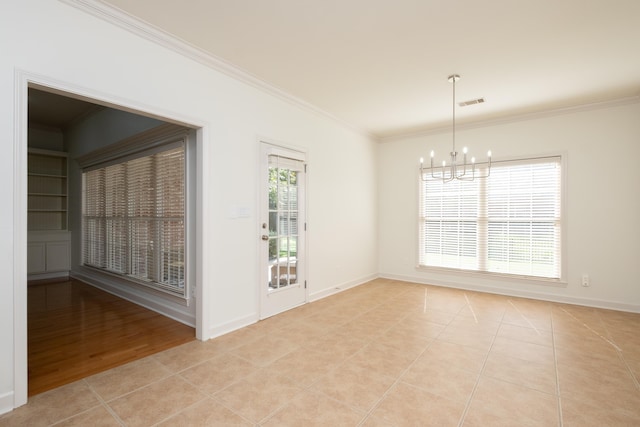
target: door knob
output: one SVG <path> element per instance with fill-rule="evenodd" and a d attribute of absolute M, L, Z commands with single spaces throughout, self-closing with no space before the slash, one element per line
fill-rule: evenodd
<path fill-rule="evenodd" d="M 269 240 L 269 236 L 267 235 L 263 235 L 262 234 L 261 239 L 265 241 Z"/>

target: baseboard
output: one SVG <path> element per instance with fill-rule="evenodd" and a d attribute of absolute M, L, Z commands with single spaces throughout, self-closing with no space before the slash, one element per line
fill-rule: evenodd
<path fill-rule="evenodd" d="M 135 289 L 130 290 L 117 283 L 111 282 L 107 279 L 95 276 L 78 271 L 72 271 L 70 276 L 97 288 L 158 313 L 192 327 L 195 327 L 195 315 L 190 312 L 188 306 L 174 303 L 151 294 L 140 292 Z"/>
<path fill-rule="evenodd" d="M 0 415 L 10 412 L 14 409 L 14 392 L 8 392 L 1 395 L 0 396 Z"/>
<path fill-rule="evenodd" d="M 363 284 L 380 277 L 376 274 L 372 274 L 356 280 L 346 282 L 342 284 L 316 292 L 309 294 L 309 302 L 313 302 L 327 297 L 341 292 L 346 290 Z"/>
<path fill-rule="evenodd" d="M 250 325 L 256 323 L 258 320 L 258 313 L 254 313 L 249 315 L 241 317 L 225 323 L 211 327 L 208 331 L 207 339 L 211 339 L 234 331 Z"/>
<path fill-rule="evenodd" d="M 208 331 L 208 339 L 210 339 L 226 334 L 258 322 L 259 318 L 258 313 L 253 313 L 225 323 L 211 327 Z M 347 282 L 334 287 L 310 294 L 308 303 L 310 303 L 368 282 L 379 277 L 376 273 L 359 279 Z"/>
<path fill-rule="evenodd" d="M 452 282 L 427 280 L 423 278 L 410 276 L 390 274 L 380 274 L 381 278 L 431 285 L 464 290 L 483 292 L 508 296 L 527 298 L 552 302 L 577 305 L 598 308 L 636 313 L 640 313 L 640 306 L 635 304 L 631 304 L 619 302 L 561 295 L 542 292 L 538 292 L 514 289 L 508 289 L 486 286 L 477 286 Z"/>
<path fill-rule="evenodd" d="M 62 271 L 64 272 L 47 273 L 33 274 L 29 274 L 27 278 L 28 280 L 28 284 L 35 283 L 46 283 L 47 281 L 51 282 L 56 281 L 65 280 L 69 278 L 69 271 Z"/>
<path fill-rule="evenodd" d="M 34 286 L 47 284 L 64 282 L 69 281 L 70 277 L 67 273 L 65 276 L 60 276 L 49 278 L 43 278 L 33 279 L 29 276 L 27 284 L 29 286 Z"/>

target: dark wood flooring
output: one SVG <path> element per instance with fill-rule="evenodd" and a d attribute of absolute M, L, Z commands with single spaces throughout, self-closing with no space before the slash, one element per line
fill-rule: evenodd
<path fill-rule="evenodd" d="M 29 375 L 28 394 L 31 396 L 190 341 L 195 339 L 195 329 L 76 280 L 52 283 L 34 284 L 28 285 L 28 367 Z"/>

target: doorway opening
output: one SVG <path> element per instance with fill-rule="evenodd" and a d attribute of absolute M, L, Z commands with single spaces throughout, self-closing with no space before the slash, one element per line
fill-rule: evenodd
<path fill-rule="evenodd" d="M 185 150 L 185 171 L 184 260 L 170 259 L 173 271 L 179 271 L 185 287 L 184 295 L 180 298 L 140 286 L 128 289 L 122 281 L 112 280 L 107 273 L 102 276 L 85 267 L 83 258 L 82 171 L 76 159 L 94 150 L 108 151 L 112 144 L 166 125 L 167 121 L 140 112 L 39 85 L 29 84 L 27 102 L 27 158 L 26 185 L 27 229 L 26 242 L 22 243 L 27 250 L 27 280 L 26 305 L 28 324 L 26 329 L 28 381 L 28 396 L 131 361 L 202 336 L 202 328 L 197 319 L 201 318 L 201 305 L 195 288 L 197 243 L 196 183 L 201 170 L 196 165 L 197 140 L 202 136 L 193 126 L 183 125 L 190 135 Z M 20 400 L 19 392 L 20 370 L 16 369 L 16 402 Z M 31 375 L 42 374 L 40 380 L 31 387 Z M 73 357 L 85 357 L 85 362 Z"/>

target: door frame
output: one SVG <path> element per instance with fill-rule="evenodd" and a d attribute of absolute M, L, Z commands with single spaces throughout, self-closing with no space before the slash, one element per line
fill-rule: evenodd
<path fill-rule="evenodd" d="M 264 263 L 263 243 L 260 236 L 264 233 L 262 226 L 266 219 L 268 224 L 268 210 L 264 199 L 265 189 L 268 167 L 264 162 L 268 149 L 285 154 L 289 154 L 292 158 L 303 162 L 305 166 L 304 177 L 304 217 L 302 221 L 302 232 L 304 236 L 302 248 L 304 252 L 303 267 L 297 271 L 297 274 L 300 285 L 304 287 L 304 300 L 301 305 L 305 304 L 309 302 L 309 287 L 307 283 L 307 279 L 309 270 L 309 257 L 308 210 L 308 154 L 306 150 L 302 148 L 263 138 L 258 138 L 258 189 L 257 194 L 258 212 L 256 225 L 258 246 L 258 260 L 257 264 L 258 268 L 257 280 L 258 302 L 258 319 L 261 320 L 270 316 L 265 316 L 264 308 L 263 293 L 267 275 Z"/>
<path fill-rule="evenodd" d="M 210 276 L 209 269 L 203 259 L 208 246 L 202 237 L 205 233 L 208 201 L 207 193 L 203 187 L 207 184 L 208 143 L 209 124 L 205 121 L 159 109 L 154 109 L 133 100 L 122 98 L 22 70 L 16 70 L 14 84 L 14 129 L 13 152 L 14 175 L 13 188 L 13 288 L 14 292 L 13 313 L 14 344 L 13 408 L 27 404 L 28 396 L 27 300 L 27 200 L 28 170 L 27 163 L 28 141 L 28 88 L 35 88 L 100 104 L 125 111 L 156 118 L 169 122 L 183 125 L 196 130 L 196 175 L 195 234 L 196 238 L 193 259 L 195 263 L 195 276 L 193 283 L 196 288 L 196 338 L 200 340 L 210 339 L 210 316 L 206 308 L 210 305 L 210 292 L 204 285 L 209 282 L 206 278 Z"/>

